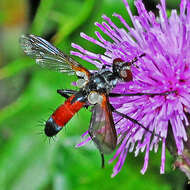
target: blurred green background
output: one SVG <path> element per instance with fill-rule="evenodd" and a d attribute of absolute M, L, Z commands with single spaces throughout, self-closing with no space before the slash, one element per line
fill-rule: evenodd
<path fill-rule="evenodd" d="M 91 114 L 89 110 L 83 109 L 69 122 L 64 130 L 54 140 L 49 141 L 43 133 L 43 120 L 46 120 L 57 106 L 64 102 L 64 99 L 55 92 L 59 88 L 77 89 L 71 85 L 71 82 L 76 80 L 75 76 L 69 77 L 60 73 L 44 70 L 37 66 L 33 60 L 25 56 L 21 50 L 18 43 L 19 36 L 24 33 L 30 33 L 42 36 L 53 43 L 67 54 L 72 50 L 71 46 L 71 42 L 77 43 L 95 52 L 103 53 L 104 50 L 80 38 L 80 32 L 84 32 L 91 36 L 95 36 L 93 31 L 98 30 L 94 25 L 95 20 L 101 22 L 101 15 L 104 13 L 111 17 L 113 12 L 120 13 L 130 23 L 129 17 L 121 0 L 43 0 L 39 1 L 31 0 L 1 0 L 0 5 L 0 190 L 69 190 L 74 189 L 78 190 L 97 189 L 108 190 L 106 189 L 131 190 L 135 189 L 148 190 L 170 190 L 185 189 L 185 177 L 178 171 L 172 171 L 172 157 L 167 152 L 166 169 L 166 174 L 162 175 L 159 174 L 160 160 L 160 154 L 151 153 L 147 172 L 143 175 L 139 172 L 143 166 L 144 153 L 135 158 L 133 153 L 129 154 L 123 167 L 121 172 L 114 178 L 110 178 L 114 164 L 108 164 L 107 161 L 114 155 L 106 156 L 106 168 L 101 170 L 101 161 L 99 153 L 92 143 L 80 148 L 76 149 L 75 145 L 81 141 L 81 134 L 88 129 Z M 95 69 L 95 67 L 84 61 L 76 58 L 80 62 L 89 69 Z M 134 13 L 136 12 L 132 0 L 128 0 Z M 150 8 L 154 5 L 154 1 L 145 1 Z M 118 26 L 123 27 L 114 17 L 113 20 Z M 172 1 L 175 6 L 177 1 Z"/>

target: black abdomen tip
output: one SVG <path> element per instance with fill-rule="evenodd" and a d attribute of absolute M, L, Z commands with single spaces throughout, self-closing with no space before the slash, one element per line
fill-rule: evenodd
<path fill-rule="evenodd" d="M 51 137 L 55 136 L 62 128 L 63 127 L 58 126 L 52 118 L 51 116 L 46 122 L 44 130 L 46 136 Z"/>

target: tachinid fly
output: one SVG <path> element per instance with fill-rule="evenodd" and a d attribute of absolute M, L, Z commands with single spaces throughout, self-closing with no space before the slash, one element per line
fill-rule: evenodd
<path fill-rule="evenodd" d="M 115 59 L 112 66 L 107 69 L 105 65 L 98 71 L 92 73 L 69 56 L 65 54 L 48 42 L 42 38 L 34 35 L 23 35 L 20 39 L 20 44 L 24 52 L 29 56 L 35 59 L 37 64 L 38 64 L 42 67 L 65 73 L 73 74 L 75 73 L 78 78 L 76 83 L 79 88 L 79 91 L 67 90 L 57 90 L 58 93 L 67 99 L 64 104 L 60 105 L 54 112 L 47 121 L 45 125 L 44 131 L 47 136 L 51 137 L 57 134 L 78 111 L 83 107 L 88 106 L 92 106 L 92 114 L 88 133 L 100 152 L 102 157 L 102 167 L 104 167 L 104 159 L 103 154 L 110 154 L 115 150 L 117 143 L 117 136 L 113 119 L 112 112 L 114 112 L 125 118 L 130 120 L 148 131 L 142 124 L 126 115 L 115 110 L 109 102 L 109 97 L 144 95 L 157 95 L 157 94 L 148 93 L 126 94 L 119 94 L 111 93 L 111 91 L 116 85 L 118 81 L 128 82 L 132 80 L 133 76 L 131 70 L 131 66 L 139 59 L 136 58 L 130 62 L 125 62 L 119 58 Z M 145 54 L 140 54 L 139 58 L 145 56 Z M 158 95 L 161 95 L 169 94 L 166 92 Z"/>

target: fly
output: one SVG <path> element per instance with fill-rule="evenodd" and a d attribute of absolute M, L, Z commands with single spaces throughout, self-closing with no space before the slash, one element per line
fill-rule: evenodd
<path fill-rule="evenodd" d="M 115 126 L 113 119 L 112 112 L 115 112 L 123 118 L 127 119 L 139 125 L 147 131 L 152 132 L 145 128 L 142 124 L 126 115 L 117 111 L 109 102 L 109 97 L 144 95 L 165 95 L 172 92 L 164 92 L 159 94 L 147 93 L 125 94 L 121 94 L 111 93 L 111 91 L 119 81 L 127 82 L 133 80 L 133 76 L 131 70 L 131 66 L 138 60 L 136 56 L 131 62 L 124 62 L 122 59 L 118 58 L 114 60 L 112 66 L 108 70 L 105 65 L 98 71 L 92 73 L 72 58 L 62 52 L 47 41 L 40 37 L 33 35 L 23 35 L 20 39 L 20 44 L 24 52 L 29 56 L 35 59 L 37 64 L 38 64 L 42 67 L 69 74 L 76 74 L 78 78 L 76 83 L 79 88 L 79 91 L 67 90 L 57 90 L 58 93 L 67 99 L 64 104 L 60 105 L 48 119 L 45 124 L 44 132 L 49 137 L 55 136 L 81 108 L 91 105 L 92 106 L 92 114 L 89 127 L 88 132 L 92 140 L 95 144 L 100 152 L 102 159 L 102 167 L 104 167 L 104 154 L 109 154 L 113 152 L 117 145 L 117 136 Z M 146 55 L 144 53 L 139 56 L 140 58 Z"/>

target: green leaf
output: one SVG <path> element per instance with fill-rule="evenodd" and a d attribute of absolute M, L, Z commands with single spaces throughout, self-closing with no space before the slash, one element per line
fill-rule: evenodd
<path fill-rule="evenodd" d="M 102 189 L 114 189 L 123 190 L 128 189 L 157 190 L 182 189 L 184 180 L 184 176 L 177 172 L 170 174 L 171 158 L 167 154 L 166 163 L 166 175 L 160 175 L 159 172 L 161 153 L 150 153 L 149 166 L 145 175 L 141 175 L 140 171 L 143 166 L 144 156 L 144 152 L 135 158 L 133 153 L 129 153 L 121 172 L 114 178 L 110 178 L 113 168 L 116 163 L 108 164 L 108 160 L 114 155 L 105 156 L 106 162 L 106 168 L 101 170 L 101 159 L 98 151 L 92 142 L 80 148 L 75 148 L 75 145 L 81 141 L 80 136 L 88 129 L 91 115 L 90 109 L 83 109 L 73 117 L 51 144 L 48 144 L 48 138 L 44 143 L 44 135 L 38 136 L 35 132 L 44 134 L 44 123 L 52 113 L 60 104 L 64 103 L 65 99 L 56 93 L 57 89 L 78 89 L 70 84 L 77 79 L 75 77 L 44 70 L 39 67 L 30 67 L 35 64 L 33 59 L 27 58 L 21 58 L 19 57 L 0 69 L 0 79 L 7 79 L 20 73 L 27 71 L 31 73 L 31 78 L 27 84 L 27 86 L 15 101 L 0 110 L 0 186 L 2 190 L 12 189 L 15 190 L 25 189 L 30 190 L 55 190 L 70 189 L 85 190 Z M 42 0 L 38 9 L 30 31 L 38 35 L 47 34 L 51 31 L 57 31 L 54 37 L 55 43 L 68 54 L 71 49 L 70 43 L 74 42 L 96 53 L 104 53 L 104 49 L 98 47 L 92 43 L 88 42 L 80 37 L 80 32 L 84 32 L 89 35 L 95 37 L 94 31 L 99 29 L 94 24 L 95 21 L 102 22 L 101 14 L 107 14 L 119 28 L 124 28 L 117 18 L 112 17 L 113 12 L 119 13 L 131 24 L 130 18 L 122 1 L 123 0 L 104 0 L 100 1 L 92 0 Z M 136 10 L 132 0 L 128 1 L 134 13 Z M 90 64 L 79 59 L 87 68 L 91 68 Z M 40 126 L 35 127 L 41 119 Z"/>
<path fill-rule="evenodd" d="M 1 68 L 0 69 L 0 80 L 13 76 L 19 73 L 20 72 L 21 72 L 27 68 L 32 66 L 33 64 L 35 62 L 28 58 L 21 58 L 16 60 L 15 60 L 11 62 L 5 66 Z"/>
<path fill-rule="evenodd" d="M 41 3 L 40 4 L 39 6 L 36 14 L 30 31 L 31 31 L 31 33 L 38 35 L 42 35 L 43 32 L 47 23 L 48 23 L 49 18 L 51 9 L 52 9 L 54 2 L 54 0 L 43 0 L 39 2 Z"/>

